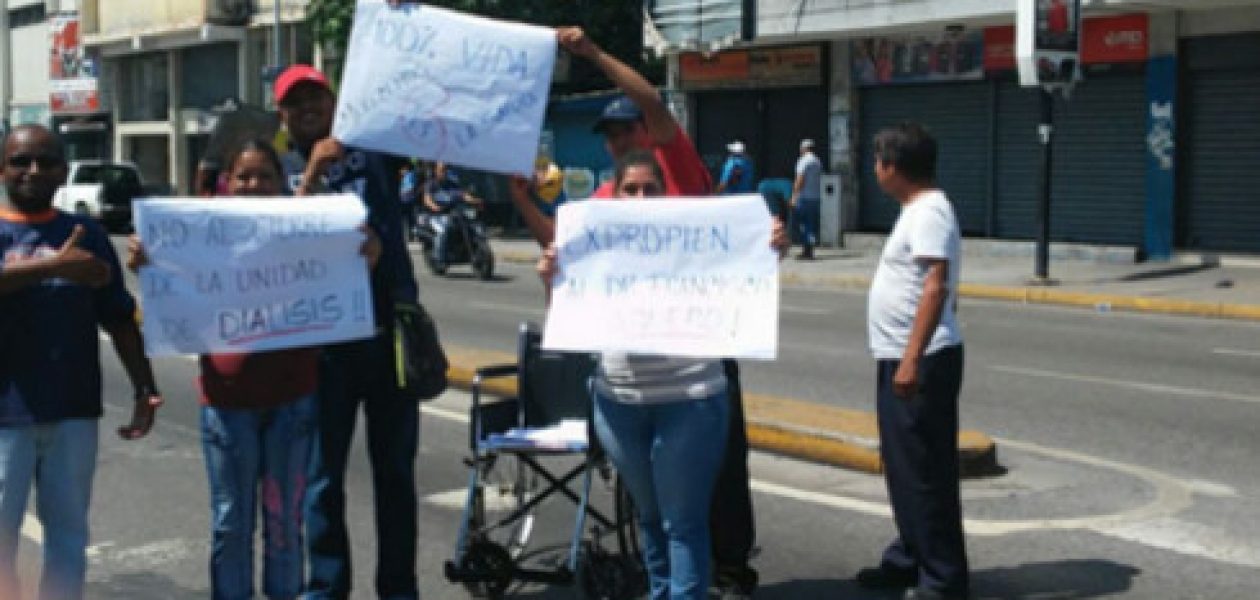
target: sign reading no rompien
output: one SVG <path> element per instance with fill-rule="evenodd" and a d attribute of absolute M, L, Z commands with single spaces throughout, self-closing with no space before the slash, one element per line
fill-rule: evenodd
<path fill-rule="evenodd" d="M 357 5 L 332 134 L 346 144 L 403 156 L 443 161 L 462 166 L 503 173 L 532 174 L 556 55 L 555 31 L 551 29 L 492 20 L 424 5 L 406 4 L 393 9 L 380 0 L 361 0 Z"/>
<path fill-rule="evenodd" d="M 759 195 L 739 195 L 717 199 L 597 200 L 566 204 L 559 209 L 556 237 L 559 273 L 554 280 L 543 340 L 544 348 L 567 351 L 616 352 L 680 356 L 775 359 L 777 346 L 778 256 L 770 246 L 771 218 Z"/>
<path fill-rule="evenodd" d="M 375 327 L 367 264 L 359 250 L 364 238 L 359 229 L 367 214 L 361 201 L 351 194 L 294 198 L 161 199 L 135 202 L 136 228 L 150 262 L 139 272 L 146 351 L 150 356 L 263 351 L 317 345 L 370 337 Z"/>

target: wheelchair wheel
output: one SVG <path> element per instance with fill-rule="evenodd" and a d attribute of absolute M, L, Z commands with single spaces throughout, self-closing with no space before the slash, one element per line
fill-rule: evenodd
<path fill-rule="evenodd" d="M 532 509 L 515 520 L 502 526 L 498 532 L 489 530 L 494 521 L 488 513 L 501 513 L 503 517 L 517 510 L 533 499 L 538 492 L 539 482 L 536 475 L 517 457 L 510 455 L 499 455 L 487 463 L 482 474 L 482 483 L 473 506 L 472 529 L 479 538 L 494 541 L 506 549 L 508 556 L 513 560 L 521 556 L 528 544 L 535 522 L 535 516 Z"/>
<path fill-rule="evenodd" d="M 618 474 L 614 483 L 614 507 L 617 526 L 618 549 L 623 557 L 632 564 L 640 566 L 643 564 L 642 553 L 639 537 L 640 533 L 633 501 L 628 489 L 624 484 L 623 480 Z"/>
<path fill-rule="evenodd" d="M 471 544 L 464 559 L 465 569 L 485 575 L 488 580 L 464 583 L 467 590 L 473 597 L 497 600 L 503 597 L 512 581 L 514 566 L 514 561 L 505 548 L 494 543 L 486 541 L 476 541 Z"/>
<path fill-rule="evenodd" d="M 581 550 L 575 580 L 578 596 L 582 600 L 630 600 L 641 596 L 645 589 L 640 583 L 640 577 L 636 565 L 630 563 L 622 556 L 615 556 L 607 553 L 594 544 L 589 544 Z"/>

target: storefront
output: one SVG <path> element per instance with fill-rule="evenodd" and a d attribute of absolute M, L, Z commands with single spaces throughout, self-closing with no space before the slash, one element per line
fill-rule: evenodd
<path fill-rule="evenodd" d="M 679 61 L 682 89 L 694 100 L 695 142 L 702 158 L 716 178 L 727 154 L 726 145 L 735 140 L 744 141 L 758 179 L 792 177 L 801 139 L 813 139 L 817 143 L 816 152 L 820 157 L 828 157 L 828 100 L 826 90 L 826 45 L 799 46 L 728 51 L 707 56 L 696 53 L 682 54 Z"/>
<path fill-rule="evenodd" d="M 1182 148 L 1180 154 L 1180 240 L 1184 247 L 1200 250 L 1234 252 L 1260 252 L 1260 98 L 1260 33 L 1190 38 L 1182 46 Z"/>
<path fill-rule="evenodd" d="M 979 32 L 947 31 L 937 36 L 916 36 L 858 41 L 854 46 L 854 80 L 858 86 L 859 133 L 863 142 L 883 127 L 909 120 L 922 122 L 936 134 L 941 145 L 940 182 L 954 202 L 964 234 L 1009 239 L 1028 239 L 1035 234 L 1039 156 L 1037 131 L 1038 91 L 1019 87 L 1014 74 L 1014 27 L 993 27 Z M 1147 15 L 1127 15 L 1086 20 L 1082 61 L 1086 64 L 1085 79 L 1067 100 L 1056 100 L 1056 130 L 1051 235 L 1057 241 L 1134 245 L 1142 244 L 1146 190 L 1146 61 L 1149 55 Z M 894 221 L 899 207 L 881 193 L 874 179 L 869 143 L 860 145 L 859 227 L 869 231 L 887 231 Z"/>

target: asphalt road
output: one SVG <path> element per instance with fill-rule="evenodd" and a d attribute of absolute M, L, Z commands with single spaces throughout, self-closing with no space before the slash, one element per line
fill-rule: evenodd
<path fill-rule="evenodd" d="M 965 482 L 964 492 L 976 598 L 1252 598 L 1260 588 L 1260 471 L 1253 466 L 1260 444 L 1254 433 L 1260 412 L 1260 393 L 1253 390 L 1260 359 L 1259 327 L 1243 323 L 1103 313 L 964 301 L 962 314 L 968 351 L 963 424 L 997 437 L 1005 476 Z M 95 503 L 90 598 L 206 598 L 207 502 L 191 384 L 196 365 L 181 358 L 157 361 L 168 404 L 152 437 L 131 444 L 103 434 Z M 851 574 L 874 561 L 892 531 L 880 478 L 755 453 L 753 458 L 763 598 L 892 598 L 855 589 Z M 750 390 L 863 409 L 870 409 L 874 366 L 865 353 L 863 295 L 827 289 L 793 288 L 783 290 L 780 359 L 772 364 L 746 364 L 745 386 Z M 467 396 L 453 391 L 422 410 L 420 571 L 425 598 L 464 598 L 464 591 L 441 578 L 441 563 L 451 552 L 466 475 L 463 464 Z M 421 274 L 422 295 L 448 344 L 508 351 L 518 321 L 541 318 L 541 289 L 527 266 L 502 265 L 503 277 L 490 283 L 463 277 L 458 267 L 448 279 Z M 372 533 L 370 474 L 360 445 L 353 460 L 349 491 L 357 597 L 371 598 Z M 534 535 L 540 561 L 555 560 L 571 526 L 572 509 L 558 504 L 547 509 Z M 107 411 L 104 427 L 111 429 L 123 420 L 129 391 L 115 360 L 106 353 Z M 568 590 L 532 587 L 516 590 L 522 598 L 572 598 Z M 39 556 L 30 542 L 23 553 L 24 572 L 34 572 Z M 27 527 L 27 540 L 38 542 L 38 527 Z"/>

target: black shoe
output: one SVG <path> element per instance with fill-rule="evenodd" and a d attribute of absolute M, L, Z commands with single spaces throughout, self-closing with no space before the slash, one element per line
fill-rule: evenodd
<path fill-rule="evenodd" d="M 813 247 L 804 247 L 801 251 L 796 257 L 797 260 L 813 260 L 814 256 Z"/>
<path fill-rule="evenodd" d="M 746 565 L 734 566 L 720 565 L 715 569 L 714 578 L 714 585 L 721 600 L 743 600 L 751 598 L 757 586 L 759 577 L 757 571 Z"/>
<path fill-rule="evenodd" d="M 912 588 L 906 590 L 905 594 L 902 596 L 903 600 L 964 600 L 966 596 L 947 595 L 935 590 L 924 588 Z"/>
<path fill-rule="evenodd" d="M 918 584 L 918 574 L 913 571 L 902 571 L 879 567 L 863 568 L 856 574 L 856 580 L 859 586 L 869 589 L 898 589 L 911 588 Z"/>

